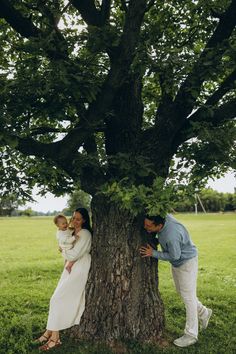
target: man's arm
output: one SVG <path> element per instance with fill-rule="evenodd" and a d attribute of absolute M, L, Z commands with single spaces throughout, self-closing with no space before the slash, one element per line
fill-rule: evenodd
<path fill-rule="evenodd" d="M 181 252 L 180 245 L 178 241 L 174 242 L 172 242 L 167 244 L 168 248 L 168 252 L 164 252 L 158 251 L 152 248 L 149 244 L 145 247 L 146 246 L 142 246 L 140 249 L 140 253 L 142 257 L 152 257 L 160 260 L 167 261 L 171 261 L 178 260 L 181 256 Z"/>
<path fill-rule="evenodd" d="M 174 237 L 171 241 L 167 242 L 167 247 L 168 251 L 160 252 L 162 251 L 155 251 L 154 249 L 153 256 L 154 257 L 164 261 L 176 261 L 180 259 L 181 255 L 181 250 L 180 243 L 177 237 L 175 239 Z"/>

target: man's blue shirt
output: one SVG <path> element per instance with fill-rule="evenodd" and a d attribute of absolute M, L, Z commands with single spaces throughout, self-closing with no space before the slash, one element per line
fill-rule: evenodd
<path fill-rule="evenodd" d="M 162 252 L 155 250 L 153 252 L 153 257 L 165 261 L 169 261 L 174 267 L 178 267 L 185 263 L 188 260 L 197 256 L 197 249 L 191 240 L 188 232 L 186 228 L 171 215 L 168 214 L 163 228 L 158 234 L 158 239 L 162 249 Z"/>

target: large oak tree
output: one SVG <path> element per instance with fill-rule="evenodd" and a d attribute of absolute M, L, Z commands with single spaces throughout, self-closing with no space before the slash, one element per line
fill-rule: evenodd
<path fill-rule="evenodd" d="M 35 183 L 45 192 L 49 190 L 59 195 L 79 187 L 93 196 L 92 207 L 94 232 L 91 271 L 87 289 L 87 306 L 80 326 L 72 331 L 76 337 L 112 339 L 117 338 L 158 339 L 162 333 L 164 326 L 163 306 L 158 289 L 157 262 L 141 260 L 138 254 L 139 245 L 144 241 L 141 209 L 151 212 L 163 211 L 168 203 L 168 182 L 177 178 L 173 173 L 180 171 L 179 178 L 196 185 L 207 177 L 226 170 L 235 163 L 234 148 L 236 105 L 235 87 L 236 73 L 236 0 L 207 1 L 197 0 L 113 0 L 32 1 L 0 0 L 0 101 L 1 189 L 3 194 L 12 191 L 26 197 Z M 178 161 L 177 169 L 173 167 L 173 161 Z"/>

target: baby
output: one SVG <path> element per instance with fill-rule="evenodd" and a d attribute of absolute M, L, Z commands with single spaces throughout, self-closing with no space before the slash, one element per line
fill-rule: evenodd
<path fill-rule="evenodd" d="M 54 222 L 55 224 L 58 228 L 56 235 L 56 237 L 58 241 L 60 251 L 72 249 L 76 240 L 76 237 L 72 235 L 73 230 L 70 229 L 66 218 L 63 214 L 59 214 L 54 217 Z M 72 266 L 75 262 L 73 261 L 66 261 L 65 264 L 65 268 L 70 274 Z"/>

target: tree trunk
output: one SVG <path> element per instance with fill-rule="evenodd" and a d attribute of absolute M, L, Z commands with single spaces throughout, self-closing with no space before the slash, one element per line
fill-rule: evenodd
<path fill-rule="evenodd" d="M 145 242 L 145 234 L 143 230 L 143 220 L 130 216 L 127 212 L 119 210 L 114 204 L 107 203 L 105 199 L 96 197 L 92 201 L 93 224 L 94 230 L 92 252 L 92 263 L 89 278 L 86 289 L 86 308 L 79 326 L 75 326 L 72 330 L 72 336 L 76 338 L 103 340 L 108 342 L 117 339 L 131 339 L 157 341 L 162 334 L 164 326 L 164 308 L 158 289 L 158 276 L 157 261 L 153 259 L 142 259 L 138 252 L 140 245 Z"/>

